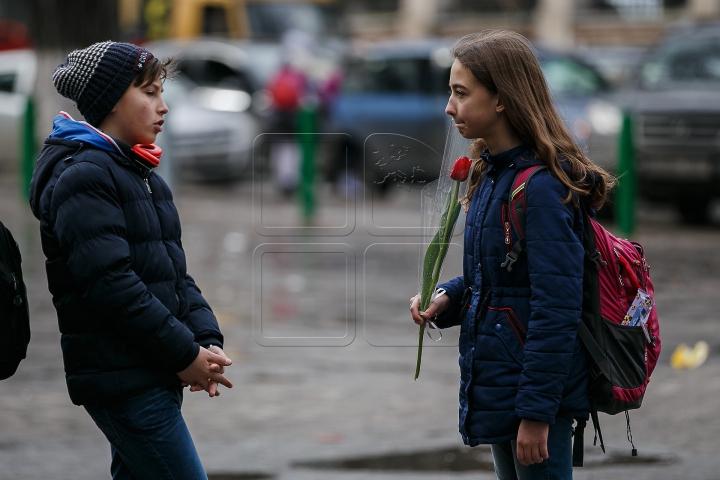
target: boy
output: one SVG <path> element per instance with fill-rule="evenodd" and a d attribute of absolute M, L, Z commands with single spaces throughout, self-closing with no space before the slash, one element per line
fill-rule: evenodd
<path fill-rule="evenodd" d="M 46 140 L 33 174 L 30 196 L 31 207 L 40 224 L 49 287 L 57 313 L 68 389 L 72 402 L 85 408 L 111 444 L 113 479 L 207 479 L 180 411 L 183 386 L 191 385 L 191 391 L 206 390 L 211 397 L 218 395 L 218 385 L 233 386 L 222 374 L 231 361 L 222 353 L 223 338 L 211 309 L 186 271 L 179 218 L 166 183 L 151 170 L 158 165 L 161 152 L 137 148 L 139 144 L 151 144 L 161 130 L 168 109 L 161 96 L 170 61 L 163 64 L 142 47 L 108 41 L 72 52 L 53 74 L 53 82 L 59 93 L 73 100 L 88 123 L 75 121 L 63 111 L 54 119 L 52 133 Z"/>

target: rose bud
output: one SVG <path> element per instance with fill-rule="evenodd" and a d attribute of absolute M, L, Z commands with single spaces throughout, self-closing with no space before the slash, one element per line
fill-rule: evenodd
<path fill-rule="evenodd" d="M 450 176 L 454 181 L 462 182 L 466 180 L 468 176 L 472 163 L 468 157 L 459 157 L 456 161 L 451 171 Z"/>

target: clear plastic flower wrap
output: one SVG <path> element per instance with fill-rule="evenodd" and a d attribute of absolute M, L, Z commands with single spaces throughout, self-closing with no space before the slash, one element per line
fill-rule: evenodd
<path fill-rule="evenodd" d="M 472 163 L 467 157 L 471 141 L 462 137 L 455 126 L 450 122 L 439 178 L 426 186 L 421 193 L 421 208 L 423 241 L 421 245 L 419 268 L 420 312 L 424 312 L 434 298 L 437 283 L 439 279 L 446 254 L 462 210 L 460 201 L 467 192 L 467 180 Z M 428 324 L 432 319 L 425 318 L 425 322 L 420 326 L 417 365 L 414 380 L 418 378 L 421 363 L 423 336 Z"/>

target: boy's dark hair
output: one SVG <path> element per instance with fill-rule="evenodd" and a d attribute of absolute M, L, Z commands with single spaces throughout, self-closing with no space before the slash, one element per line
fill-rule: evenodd
<path fill-rule="evenodd" d="M 135 87 L 139 87 L 143 88 L 149 86 L 159 78 L 163 83 L 167 78 L 172 78 L 176 73 L 175 68 L 176 64 L 173 56 L 163 61 L 160 60 L 156 57 L 152 57 L 146 64 L 142 70 L 136 75 L 132 85 Z"/>

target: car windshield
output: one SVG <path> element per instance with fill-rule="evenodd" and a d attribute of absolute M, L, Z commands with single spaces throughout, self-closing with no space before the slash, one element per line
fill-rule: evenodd
<path fill-rule="evenodd" d="M 686 38 L 669 42 L 660 47 L 651 61 L 644 65 L 642 73 L 643 86 L 648 89 L 669 88 L 681 83 L 685 85 L 720 87 L 720 38 L 699 39 L 695 38 Z"/>
<path fill-rule="evenodd" d="M 541 61 L 541 67 L 548 83 L 551 89 L 558 95 L 584 95 L 593 94 L 603 89 L 604 85 L 603 80 L 590 68 L 568 58 L 556 58 Z"/>
<path fill-rule="evenodd" d="M 448 89 L 449 68 L 435 64 L 430 58 L 370 58 L 348 64 L 343 90 L 349 93 L 381 93 L 404 94 L 446 94 Z"/>

